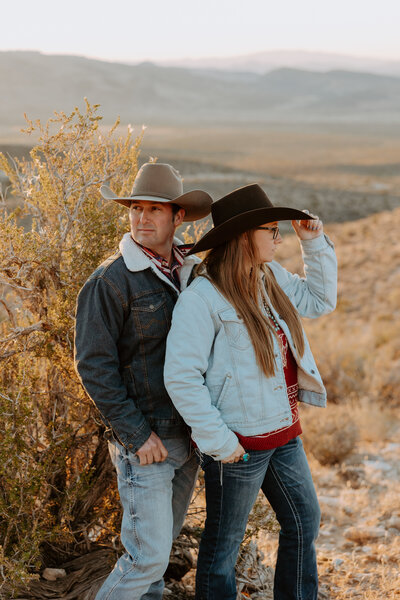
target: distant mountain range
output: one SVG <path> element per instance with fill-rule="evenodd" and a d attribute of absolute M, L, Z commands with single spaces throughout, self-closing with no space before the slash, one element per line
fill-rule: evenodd
<path fill-rule="evenodd" d="M 400 61 L 358 57 L 340 54 L 305 51 L 301 50 L 295 51 L 281 50 L 279 51 L 270 51 L 230 57 L 218 57 L 194 59 L 188 58 L 164 61 L 155 61 L 161 66 L 177 66 L 187 68 L 214 69 L 232 71 L 244 71 L 262 74 L 280 68 L 291 68 L 321 72 L 325 72 L 333 70 L 345 70 L 355 72 L 364 72 L 381 75 L 400 76 Z"/>
<path fill-rule="evenodd" d="M 113 63 L 73 56 L 45 55 L 38 52 L 0 52 L 0 130 L 24 125 L 23 113 L 34 119 L 47 119 L 56 110 L 69 111 L 86 96 L 90 102 L 101 104 L 100 112 L 107 124 L 120 115 L 123 122 L 152 124 L 203 123 L 259 123 L 275 121 L 400 121 L 400 77 L 387 76 L 340 70 L 319 72 L 288 68 L 281 68 L 262 74 L 253 72 L 159 66 L 151 63 L 132 65 Z"/>

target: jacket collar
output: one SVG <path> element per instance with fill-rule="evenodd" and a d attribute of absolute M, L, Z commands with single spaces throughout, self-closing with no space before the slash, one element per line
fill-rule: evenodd
<path fill-rule="evenodd" d="M 172 288 L 178 291 L 176 287 L 172 283 L 141 250 L 139 246 L 132 239 L 130 232 L 124 234 L 119 246 L 120 251 L 125 264 L 128 270 L 132 272 L 139 272 L 151 268 L 156 275 L 165 282 L 169 284 Z M 192 255 L 185 257 L 184 262 L 180 270 L 182 289 L 186 286 L 187 279 L 189 278 L 191 271 L 194 265 L 200 262 L 200 260 L 196 255 Z M 176 246 L 182 244 L 182 241 L 175 236 L 173 242 Z"/>

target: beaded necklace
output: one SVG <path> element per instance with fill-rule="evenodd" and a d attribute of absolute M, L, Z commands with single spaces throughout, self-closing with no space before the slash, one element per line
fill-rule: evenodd
<path fill-rule="evenodd" d="M 266 301 L 263 297 L 263 302 L 264 308 L 269 319 L 271 320 L 275 330 L 281 353 L 283 367 L 287 367 L 287 360 L 288 342 L 286 336 L 282 330 Z"/>
<path fill-rule="evenodd" d="M 281 328 L 267 303 L 265 299 L 263 299 L 263 304 L 268 317 L 272 320 L 274 327 L 276 331 L 279 331 Z"/>

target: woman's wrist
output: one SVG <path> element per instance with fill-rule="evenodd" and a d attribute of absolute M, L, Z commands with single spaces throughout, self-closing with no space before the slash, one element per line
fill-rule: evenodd
<path fill-rule="evenodd" d="M 322 250 L 326 248 L 330 245 L 333 247 L 333 244 L 328 244 L 328 240 L 327 235 L 323 233 L 317 237 L 310 239 L 299 239 L 303 250 L 308 251 L 308 250 L 313 251 L 318 251 Z"/>

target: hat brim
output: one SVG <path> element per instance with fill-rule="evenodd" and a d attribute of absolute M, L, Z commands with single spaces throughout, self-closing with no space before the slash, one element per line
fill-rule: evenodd
<path fill-rule="evenodd" d="M 162 198 L 158 196 L 142 195 L 126 197 L 118 197 L 107 185 L 101 185 L 100 192 L 103 198 L 107 200 L 112 200 L 120 204 L 129 208 L 133 200 L 141 200 L 176 204 L 185 209 L 185 214 L 184 221 L 194 221 L 206 217 L 211 211 L 212 198 L 209 194 L 201 190 L 196 190 L 190 191 L 176 198 Z"/>
<path fill-rule="evenodd" d="M 249 230 L 266 223 L 277 221 L 290 220 L 311 220 L 314 218 L 308 214 L 299 210 L 285 207 L 270 207 L 257 209 L 232 217 L 220 225 L 213 228 L 202 237 L 193 247 L 188 253 L 188 255 L 193 253 L 205 251 L 218 246 Z"/>

